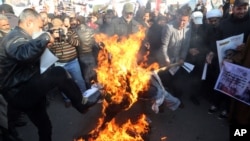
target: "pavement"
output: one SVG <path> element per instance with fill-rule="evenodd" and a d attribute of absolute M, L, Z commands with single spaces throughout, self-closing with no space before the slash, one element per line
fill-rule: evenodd
<path fill-rule="evenodd" d="M 122 112 L 117 115 L 117 118 L 121 117 L 126 118 L 137 115 L 139 111 L 143 111 L 151 121 L 150 126 L 150 131 L 147 136 L 145 140 L 152 141 L 162 141 L 162 138 L 167 138 L 163 141 L 229 141 L 229 129 L 228 124 L 226 120 L 219 120 L 217 117 L 219 113 L 212 115 L 210 115 L 206 112 L 210 105 L 208 101 L 204 98 L 201 98 L 199 106 L 194 105 L 188 98 L 184 96 L 183 98 L 184 108 L 173 111 L 166 108 L 164 112 L 156 114 L 151 110 L 151 103 L 147 101 L 138 102 L 128 111 Z M 48 112 L 52 122 L 53 130 L 53 135 L 52 137 L 53 141 L 74 141 L 77 137 L 82 136 L 87 134 L 96 127 L 97 121 L 101 114 L 101 103 L 96 104 L 95 106 L 90 109 L 87 113 L 83 115 L 79 113 L 73 108 L 65 108 L 62 98 L 60 96 L 56 96 L 53 101 L 51 101 L 48 108 Z M 27 119 L 24 119 L 29 123 L 23 127 L 18 127 L 18 131 L 21 137 L 25 141 L 38 141 L 38 136 L 37 131 L 33 124 Z"/>

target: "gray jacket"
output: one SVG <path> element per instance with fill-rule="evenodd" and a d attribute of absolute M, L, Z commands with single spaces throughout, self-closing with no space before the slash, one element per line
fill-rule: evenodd
<path fill-rule="evenodd" d="M 179 60 L 181 59 L 185 60 L 186 57 L 189 49 L 191 36 L 191 28 L 189 23 L 183 30 L 183 38 L 180 38 L 180 36 L 178 32 L 178 22 L 179 21 L 175 20 L 174 21 L 167 24 L 163 29 L 161 38 L 162 44 L 161 48 L 162 52 L 161 53 L 163 54 L 158 56 L 164 57 L 160 61 L 166 64 L 166 60 L 170 59 L 170 63 L 175 63 Z"/>

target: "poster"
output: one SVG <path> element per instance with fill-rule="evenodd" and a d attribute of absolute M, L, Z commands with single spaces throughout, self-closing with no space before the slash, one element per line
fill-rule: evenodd
<path fill-rule="evenodd" d="M 250 106 L 250 69 L 237 65 L 228 62 L 224 62 L 220 74 L 218 78 L 214 89 L 223 93 L 246 104 Z"/>
<path fill-rule="evenodd" d="M 242 32 L 242 34 L 229 37 L 225 39 L 216 41 L 218 56 L 219 63 L 220 67 L 221 68 L 223 60 L 232 57 L 231 55 L 234 55 L 234 52 L 237 47 L 238 46 L 242 44 L 243 42 L 244 35 Z"/>

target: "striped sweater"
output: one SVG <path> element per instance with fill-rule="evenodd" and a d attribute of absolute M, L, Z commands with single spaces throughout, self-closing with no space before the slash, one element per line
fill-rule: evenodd
<path fill-rule="evenodd" d="M 49 48 L 54 54 L 55 55 L 59 58 L 58 62 L 62 63 L 66 63 L 73 60 L 77 57 L 77 54 L 76 47 L 79 46 L 79 41 L 77 35 L 71 30 L 69 30 L 67 34 L 68 39 L 60 41 L 56 40 L 53 45 Z"/>

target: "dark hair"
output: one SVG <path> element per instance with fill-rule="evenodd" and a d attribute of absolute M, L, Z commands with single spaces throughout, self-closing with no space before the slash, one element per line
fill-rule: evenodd
<path fill-rule="evenodd" d="M 114 10 L 110 9 L 109 9 L 105 12 L 108 14 L 114 14 L 116 12 Z"/>
<path fill-rule="evenodd" d="M 1 5 L 0 6 L 0 12 L 10 13 L 15 14 L 12 6 L 8 4 L 3 4 Z"/>
<path fill-rule="evenodd" d="M 177 15 L 182 16 L 190 16 L 192 12 L 192 11 L 191 7 L 187 4 L 181 7 L 181 8 L 177 10 Z"/>
<path fill-rule="evenodd" d="M 48 13 L 48 18 L 52 19 L 51 20 L 55 18 L 53 17 L 55 17 L 53 13 Z"/>
<path fill-rule="evenodd" d="M 85 17 L 80 15 L 76 17 L 79 22 L 79 23 L 84 24 L 85 24 Z"/>
<path fill-rule="evenodd" d="M 69 20 L 70 22 L 77 21 L 79 20 L 75 17 L 70 17 Z"/>
<path fill-rule="evenodd" d="M 67 16 L 65 16 L 61 19 L 64 21 L 65 19 L 69 19 L 70 22 L 71 17 Z"/>

